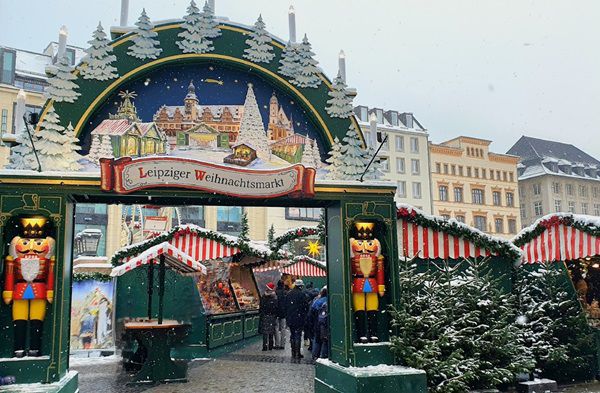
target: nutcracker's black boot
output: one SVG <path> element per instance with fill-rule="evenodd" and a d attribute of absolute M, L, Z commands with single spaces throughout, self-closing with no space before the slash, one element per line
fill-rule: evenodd
<path fill-rule="evenodd" d="M 27 333 L 27 320 L 13 320 L 14 342 L 14 357 L 20 358 L 25 356 L 25 349 Z"/>
<path fill-rule="evenodd" d="M 367 313 L 368 327 L 368 334 L 369 342 L 370 342 L 374 343 L 379 342 L 377 331 L 377 316 L 378 312 L 376 311 L 370 311 Z"/>
<path fill-rule="evenodd" d="M 28 356 L 36 357 L 41 355 L 41 349 L 42 333 L 43 321 L 39 320 L 30 320 L 29 327 L 29 341 L 30 345 L 29 346 Z"/>
<path fill-rule="evenodd" d="M 363 343 L 367 343 L 368 341 L 366 329 L 366 311 L 357 311 L 354 313 L 356 337 L 357 342 Z"/>

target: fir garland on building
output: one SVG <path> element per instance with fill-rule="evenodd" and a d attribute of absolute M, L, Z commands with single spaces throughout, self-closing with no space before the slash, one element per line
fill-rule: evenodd
<path fill-rule="evenodd" d="M 523 230 L 512 239 L 512 241 L 518 248 L 530 242 L 541 235 L 545 231 L 552 227 L 562 224 L 562 225 L 569 226 L 595 237 L 600 237 L 600 219 L 596 222 L 589 220 L 589 217 L 576 215 L 568 213 L 557 213 L 547 215 L 539 219 L 531 226 Z"/>
<path fill-rule="evenodd" d="M 299 227 L 290 230 L 275 238 L 270 249 L 274 251 L 280 249 L 284 245 L 294 240 L 310 236 L 320 236 L 320 232 L 318 227 Z"/>
<path fill-rule="evenodd" d="M 110 275 L 98 272 L 88 272 L 84 273 L 74 273 L 73 276 L 72 281 L 74 282 L 89 281 L 108 282 L 112 281 L 113 277 L 110 276 Z"/>

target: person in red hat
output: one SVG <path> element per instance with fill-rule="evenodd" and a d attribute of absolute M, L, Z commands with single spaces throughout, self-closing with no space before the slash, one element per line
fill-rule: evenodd
<path fill-rule="evenodd" d="M 276 328 L 277 315 L 278 309 L 278 300 L 275 292 L 276 288 L 274 282 L 270 282 L 266 284 L 265 292 L 260 301 L 259 318 L 259 331 L 263 336 L 263 351 L 272 350 L 274 342 L 274 336 Z"/>

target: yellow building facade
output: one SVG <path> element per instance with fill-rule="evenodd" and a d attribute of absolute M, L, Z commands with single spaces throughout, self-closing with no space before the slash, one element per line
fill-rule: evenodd
<path fill-rule="evenodd" d="M 431 183 L 433 198 L 433 213 L 448 219 L 452 218 L 472 226 L 484 232 L 506 238 L 514 236 L 521 227 L 519 209 L 517 170 L 518 157 L 510 155 L 490 152 L 489 147 L 491 141 L 472 137 L 461 136 L 439 144 L 430 143 L 429 148 L 431 164 Z"/>

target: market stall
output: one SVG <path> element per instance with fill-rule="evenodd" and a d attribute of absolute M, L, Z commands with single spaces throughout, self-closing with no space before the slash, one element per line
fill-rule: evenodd
<path fill-rule="evenodd" d="M 304 280 L 305 284 L 312 282 L 315 288 L 320 288 L 327 285 L 327 267 L 325 263 L 305 255 L 297 256 L 292 259 L 278 261 L 255 268 L 254 271 L 257 281 L 259 281 L 259 288 L 264 288 L 263 281 L 265 285 L 268 281 L 274 281 L 273 278 L 280 279 L 290 288 L 297 278 Z M 277 272 L 276 276 L 269 275 L 272 272 Z"/>
<path fill-rule="evenodd" d="M 189 224 L 175 227 L 169 231 L 149 240 L 129 246 L 117 252 L 112 259 L 116 273 L 125 272 L 144 265 L 158 254 L 164 253 L 193 266 L 201 264 L 203 273 L 190 276 L 175 275 L 167 270 L 166 280 L 171 291 L 165 294 L 164 318 L 189 323 L 190 327 L 182 346 L 176 349 L 178 356 L 185 358 L 204 356 L 208 350 L 256 335 L 258 327 L 259 292 L 251 269 L 270 258 L 271 253 L 267 247 L 251 242 L 242 242 L 236 237 L 222 234 Z M 118 302 L 116 307 L 117 329 L 122 328 L 129 322 L 143 320 L 154 313 L 151 307 L 145 310 L 140 302 L 128 300 L 142 297 L 154 283 L 151 264 L 138 274 L 124 275 L 117 280 L 117 299 L 126 299 Z M 184 308 L 181 302 L 182 297 L 186 299 Z"/>
<path fill-rule="evenodd" d="M 473 260 L 490 260 L 489 267 L 492 274 L 503 277 L 502 282 L 506 290 L 510 290 L 512 283 L 511 273 L 514 263 L 520 258 L 520 250 L 507 240 L 491 236 L 465 224 L 452 219 L 448 220 L 442 218 L 429 215 L 409 205 L 398 204 L 397 219 L 400 258 L 406 259 L 414 259 L 420 269 L 425 269 L 431 266 L 430 261 L 439 263 L 446 261 L 451 264 L 457 264 L 466 259 Z"/>

